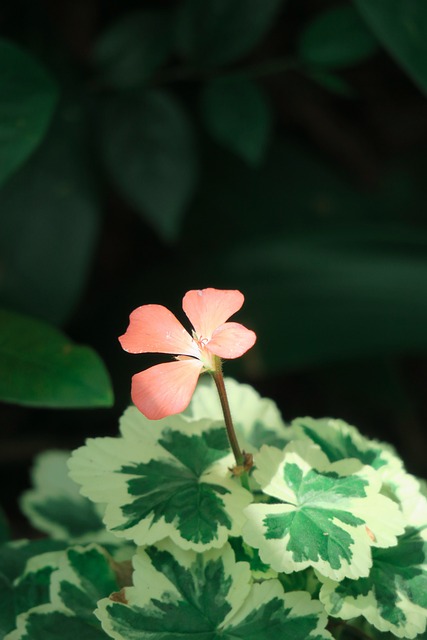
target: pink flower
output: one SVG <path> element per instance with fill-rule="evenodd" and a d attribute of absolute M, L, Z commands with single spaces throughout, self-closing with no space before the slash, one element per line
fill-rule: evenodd
<path fill-rule="evenodd" d="M 158 419 L 181 412 L 188 406 L 196 386 L 200 374 L 205 371 L 215 372 L 218 367 L 219 358 L 232 359 L 239 357 L 255 344 L 256 334 L 238 323 L 226 321 L 242 307 L 244 300 L 243 294 L 236 290 L 220 290 L 208 288 L 201 290 L 193 290 L 186 293 L 183 299 L 183 309 L 194 328 L 191 335 L 166 307 L 154 304 L 144 305 L 131 312 L 129 325 L 126 333 L 118 339 L 124 350 L 133 353 L 160 353 L 177 355 L 175 361 L 156 365 L 133 376 L 131 393 L 133 402 L 148 419 Z"/>

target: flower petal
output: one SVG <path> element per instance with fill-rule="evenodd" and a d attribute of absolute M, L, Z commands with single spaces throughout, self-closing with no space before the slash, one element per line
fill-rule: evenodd
<path fill-rule="evenodd" d="M 183 411 L 188 405 L 194 392 L 203 364 L 198 360 L 190 358 L 156 365 L 142 372 L 135 374 L 132 379 L 132 387 L 131 394 L 133 402 L 137 407 L 148 419 L 157 420 Z"/>
<path fill-rule="evenodd" d="M 133 353 L 159 353 L 192 355 L 196 357 L 199 355 L 199 350 L 190 335 L 173 314 L 164 305 L 148 304 L 137 308 L 130 314 L 130 322 L 126 332 L 119 340 L 124 350 Z"/>
<path fill-rule="evenodd" d="M 219 357 L 227 359 L 233 359 L 241 356 L 256 343 L 256 334 L 239 323 L 230 322 L 222 325 L 215 330 L 212 338 L 206 346 L 206 349 Z"/>
<path fill-rule="evenodd" d="M 192 290 L 186 293 L 183 299 L 183 309 L 193 326 L 199 338 L 210 338 L 215 330 L 224 323 L 235 313 L 242 307 L 244 300 L 243 294 L 237 290 L 220 290 L 211 288 L 200 290 Z"/>

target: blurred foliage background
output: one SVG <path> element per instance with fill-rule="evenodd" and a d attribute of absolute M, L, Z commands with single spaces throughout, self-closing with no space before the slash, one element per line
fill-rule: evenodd
<path fill-rule="evenodd" d="M 130 376 L 159 358 L 126 355 L 117 343 L 133 307 L 152 302 L 168 305 L 182 320 L 181 297 L 188 289 L 209 287 L 242 289 L 247 299 L 238 319 L 258 333 L 258 345 L 239 362 L 226 364 L 225 372 L 251 384 L 278 403 L 286 420 L 298 415 L 337 416 L 357 425 L 363 433 L 393 442 L 413 472 L 426 476 L 427 268 L 427 6 L 425 0 L 152 0 L 4 0 L 0 9 L 0 379 L 0 487 L 5 508 L 17 519 L 16 497 L 28 482 L 27 470 L 35 453 L 50 447 L 77 447 L 87 435 L 116 434 L 118 417 L 129 402 Z"/>

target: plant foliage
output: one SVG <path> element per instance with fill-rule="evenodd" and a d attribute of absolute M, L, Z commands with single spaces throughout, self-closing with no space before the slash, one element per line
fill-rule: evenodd
<path fill-rule="evenodd" d="M 23 495 L 23 509 L 34 525 L 56 537 L 40 541 L 4 542 L 0 550 L 0 624 L 5 640 L 49 640 L 78 633 L 83 640 L 112 637 L 116 640 L 181 637 L 274 639 L 279 635 L 304 640 L 329 639 L 338 627 L 342 638 L 353 638 L 362 630 L 369 638 L 413 638 L 425 633 L 427 620 L 427 499 L 418 480 L 404 469 L 403 463 L 390 446 L 363 437 L 357 429 L 340 420 L 297 419 L 286 426 L 272 401 L 261 398 L 251 387 L 226 380 L 239 435 L 249 443 L 256 463 L 247 489 L 230 470 L 231 461 L 213 384 L 200 384 L 186 413 L 152 423 L 131 406 L 121 419 L 119 437 L 90 439 L 69 458 L 71 480 L 66 475 L 67 454 L 59 451 L 41 455 L 33 472 L 34 488 Z M 79 496 L 74 481 L 82 487 Z"/>

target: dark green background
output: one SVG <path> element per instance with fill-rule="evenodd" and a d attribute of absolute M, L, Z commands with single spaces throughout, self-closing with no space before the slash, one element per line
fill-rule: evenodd
<path fill-rule="evenodd" d="M 34 454 L 49 447 L 74 448 L 88 435 L 116 434 L 118 416 L 129 402 L 130 376 L 159 358 L 124 354 L 117 343 L 132 309 L 147 302 L 165 304 L 183 319 L 180 301 L 187 289 L 209 287 L 241 289 L 247 298 L 239 319 L 258 333 L 258 344 L 239 362 L 225 364 L 225 372 L 251 384 L 278 403 L 286 420 L 301 415 L 340 417 L 357 425 L 363 433 L 394 442 L 412 472 L 425 476 L 427 336 L 427 6 L 424 0 L 262 0 L 149 0 L 115 2 L 107 0 L 16 0 L 3 2 L 0 17 L 0 185 L 0 306 L 3 310 L 0 346 L 0 479 L 2 497 L 18 528 L 16 496 L 27 484 L 27 469 Z M 101 359 L 111 375 L 115 404 Z"/>

